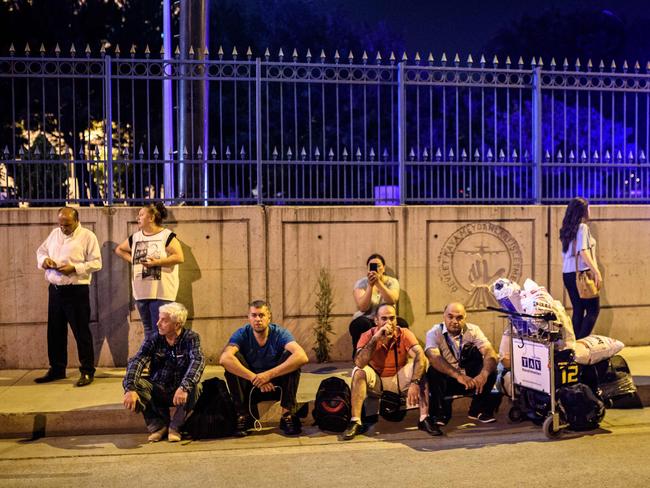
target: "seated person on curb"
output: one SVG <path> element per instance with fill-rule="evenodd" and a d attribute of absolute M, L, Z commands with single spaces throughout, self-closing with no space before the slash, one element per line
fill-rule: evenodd
<path fill-rule="evenodd" d="M 367 429 L 361 422 L 361 413 L 364 402 L 368 394 L 378 398 L 384 389 L 407 397 L 407 405 L 419 405 L 420 417 L 418 428 L 432 435 L 441 435 L 440 429 L 428 416 L 428 407 L 426 385 L 420 383 L 426 368 L 426 362 L 422 349 L 415 336 L 410 330 L 400 328 L 396 322 L 396 313 L 394 305 L 380 305 L 375 318 L 375 327 L 364 333 L 359 340 L 355 361 L 355 367 L 352 372 L 351 403 L 351 421 L 343 436 L 343 440 L 350 440 Z M 395 358 L 395 349 L 397 353 L 397 365 Z M 407 361 L 410 356 L 414 361 Z M 398 392 L 398 376 L 400 392 Z"/>
<path fill-rule="evenodd" d="M 349 327 L 349 332 L 351 336 L 353 357 L 357 349 L 357 344 L 361 335 L 374 326 L 374 317 L 379 306 L 383 304 L 396 305 L 400 294 L 400 286 L 398 280 L 385 274 L 385 260 L 380 254 L 371 254 L 367 260 L 367 276 L 359 279 L 354 285 L 353 294 L 357 308 Z M 399 316 L 396 324 L 402 328 L 408 328 L 408 322 Z"/>
<path fill-rule="evenodd" d="M 180 429 L 191 412 L 200 394 L 200 381 L 205 365 L 204 355 L 201 350 L 199 337 L 196 332 L 183 328 L 187 318 L 187 309 L 180 303 L 173 302 L 160 307 L 157 325 L 158 333 L 144 342 L 135 356 L 129 360 L 123 384 L 125 392 L 123 400 L 124 406 L 133 412 L 142 412 L 149 432 L 148 441 L 158 443 L 166 434 L 170 442 L 181 441 Z M 143 369 L 149 364 L 149 379 L 142 378 Z"/>
<path fill-rule="evenodd" d="M 494 422 L 494 402 L 490 394 L 496 379 L 497 355 L 491 344 L 478 326 L 466 322 L 466 312 L 462 303 L 450 303 L 444 309 L 444 322 L 433 326 L 426 335 L 426 355 L 431 365 L 427 373 L 430 395 L 430 415 L 438 425 L 446 425 L 451 417 L 451 405 L 452 401 L 449 397 L 455 395 L 472 395 L 472 400 L 468 415 L 470 419 L 485 423 Z"/>
<path fill-rule="evenodd" d="M 301 433 L 301 423 L 296 414 L 296 397 L 300 376 L 300 367 L 308 362 L 308 356 L 289 331 L 271 322 L 271 307 L 266 301 L 259 300 L 250 302 L 248 316 L 249 322 L 234 333 L 221 354 L 220 363 L 226 370 L 225 377 L 237 411 L 237 434 L 244 437 L 252 426 L 251 414 L 258 416 L 249 411 L 249 405 L 265 400 L 279 400 L 283 411 L 279 428 L 287 435 L 296 435 Z"/>

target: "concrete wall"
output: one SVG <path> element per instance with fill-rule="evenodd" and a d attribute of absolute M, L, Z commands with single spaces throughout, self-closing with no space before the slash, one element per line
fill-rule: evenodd
<path fill-rule="evenodd" d="M 523 206 L 416 206 L 410 207 L 180 207 L 171 209 L 168 225 L 178 233 L 187 260 L 180 268 L 181 287 L 178 298 L 190 310 L 191 326 L 201 334 L 203 346 L 211 362 L 216 362 L 220 351 L 233 330 L 245 322 L 246 304 L 252 299 L 268 297 L 273 307 L 274 320 L 288 327 L 312 357 L 315 291 L 321 266 L 331 273 L 335 299 L 334 314 L 333 359 L 348 359 L 352 353 L 347 327 L 354 308 L 352 284 L 365 273 L 365 258 L 375 251 L 385 256 L 390 271 L 399 278 L 402 289 L 399 313 L 410 322 L 415 333 L 422 339 L 432 324 L 439 321 L 444 304 L 454 299 L 467 303 L 471 321 L 480 324 L 491 339 L 498 341 L 504 322 L 496 313 L 485 310 L 491 299 L 486 286 L 495 276 L 505 275 L 520 282 L 529 277 L 547 286 L 550 292 L 569 306 L 562 284 L 560 247 L 557 235 L 565 207 Z M 57 209 L 1 209 L 0 218 L 0 281 L 3 290 L 0 306 L 0 368 L 34 368 L 47 366 L 46 330 L 47 288 L 42 272 L 36 268 L 35 251 L 54 225 Z M 598 241 L 598 255 L 605 282 L 596 332 L 618 338 L 629 345 L 650 344 L 650 297 L 643 280 L 650 272 L 650 206 L 593 206 L 591 231 Z M 92 289 L 92 326 L 99 366 L 124 365 L 142 341 L 142 327 L 131 300 L 129 266 L 114 255 L 114 247 L 136 229 L 134 208 L 80 208 L 82 223 L 97 233 L 105 266 L 94 278 Z M 76 365 L 76 349 L 69 333 L 70 366 Z"/>

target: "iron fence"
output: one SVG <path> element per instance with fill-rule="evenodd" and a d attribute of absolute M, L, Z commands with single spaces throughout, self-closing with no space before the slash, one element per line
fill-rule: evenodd
<path fill-rule="evenodd" d="M 600 203 L 649 203 L 650 187 L 646 153 L 650 144 L 650 76 L 636 64 L 633 69 L 575 64 L 544 67 L 541 58 L 529 64 L 467 59 L 441 60 L 389 56 L 361 57 L 306 53 L 301 60 L 295 50 L 287 60 L 281 50 L 273 60 L 268 52 L 255 59 L 250 51 L 242 58 L 235 49 L 227 60 L 221 50 L 214 60 L 205 52 L 154 59 L 147 48 L 143 55 L 122 57 L 120 51 L 95 55 L 88 49 L 79 57 L 73 46 L 65 58 L 57 46 L 52 57 L 42 48 L 39 57 L 29 51 L 0 58 L 0 118 L 0 205 L 57 205 L 67 202 L 86 204 L 134 204 L 155 197 L 178 203 L 214 205 L 267 204 L 277 205 L 378 204 L 561 203 L 578 194 Z"/>

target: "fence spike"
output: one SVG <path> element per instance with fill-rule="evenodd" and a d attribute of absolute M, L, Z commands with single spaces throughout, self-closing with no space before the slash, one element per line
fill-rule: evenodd
<path fill-rule="evenodd" d="M 486 154 L 488 162 L 492 161 L 493 157 L 493 153 L 491 148 L 488 148 L 487 155 Z"/>
<path fill-rule="evenodd" d="M 135 56 L 136 52 L 136 48 L 135 44 L 132 44 L 130 51 L 130 54 L 133 56 Z"/>
<path fill-rule="evenodd" d="M 406 52 L 403 52 L 401 59 L 401 60 L 405 62 L 406 61 L 408 61 L 408 57 Z"/>
<path fill-rule="evenodd" d="M 22 145 L 19 148 L 18 155 L 22 158 L 24 155 L 24 151 Z"/>
<path fill-rule="evenodd" d="M 453 61 L 457 66 L 460 64 L 460 58 L 458 53 L 456 53 Z"/>
<path fill-rule="evenodd" d="M 454 153 L 453 148 L 450 148 L 448 155 L 449 159 L 452 160 L 453 160 L 454 157 Z"/>
<path fill-rule="evenodd" d="M 505 159 L 505 154 L 502 148 L 501 150 L 500 148 L 499 153 L 499 158 L 502 163 Z"/>
<path fill-rule="evenodd" d="M 316 146 L 314 153 L 316 160 L 319 160 L 321 154 L 318 146 Z"/>
<path fill-rule="evenodd" d="M 537 66 L 541 68 L 545 65 L 544 64 L 542 57 L 540 56 L 538 59 Z"/>
<path fill-rule="evenodd" d="M 376 64 L 381 64 L 382 58 L 381 53 L 378 51 L 375 58 Z"/>
<path fill-rule="evenodd" d="M 536 66 L 536 61 L 534 57 L 531 60 L 530 64 L 532 68 L 535 68 Z"/>
<path fill-rule="evenodd" d="M 320 58 L 322 63 L 323 62 L 324 62 L 326 58 L 326 55 L 324 49 L 321 49 Z"/>
<path fill-rule="evenodd" d="M 44 43 L 41 43 L 39 51 L 42 56 L 45 55 L 46 50 L 45 49 Z"/>
<path fill-rule="evenodd" d="M 594 161 L 598 161 L 599 159 L 599 154 L 597 150 L 595 150 L 593 154 L 592 158 Z"/>
<path fill-rule="evenodd" d="M 481 65 L 481 67 L 484 67 L 486 63 L 486 59 L 484 55 L 482 54 L 481 54 L 479 62 Z"/>
<path fill-rule="evenodd" d="M 295 63 L 295 61 L 296 61 L 298 57 L 298 53 L 296 48 L 294 48 L 292 53 L 292 57 Z"/>
<path fill-rule="evenodd" d="M 640 161 L 643 162 L 646 160 L 646 156 L 645 155 L 644 150 L 641 150 L 639 158 Z"/>
<path fill-rule="evenodd" d="M 522 68 L 524 65 L 523 57 L 521 55 L 518 60 L 518 63 L 517 63 L 520 68 Z"/>
<path fill-rule="evenodd" d="M 461 152 L 461 158 L 463 161 L 467 161 L 467 153 L 465 149 L 463 148 Z"/>
<path fill-rule="evenodd" d="M 217 156 L 217 152 L 215 147 L 214 144 L 210 153 L 213 160 L 215 160 Z"/>
<path fill-rule="evenodd" d="M 15 53 L 15 50 L 13 42 L 10 44 L 9 51 L 9 52 L 12 57 Z"/>
<path fill-rule="evenodd" d="M 529 152 L 528 150 L 525 150 L 524 157 L 524 162 L 526 162 L 530 161 L 530 157 Z"/>
<path fill-rule="evenodd" d="M 5 145 L 3 152 L 4 158 L 7 159 L 8 159 L 9 155 L 9 150 L 7 145 Z"/>
<path fill-rule="evenodd" d="M 507 56 L 506 58 L 506 62 L 505 62 L 507 67 L 508 67 L 512 64 L 510 56 Z"/>
<path fill-rule="evenodd" d="M 552 57 L 550 64 L 552 70 L 555 70 L 557 63 L 556 65 L 556 61 L 554 57 Z"/>
<path fill-rule="evenodd" d="M 440 161 L 442 157 L 441 149 L 438 147 L 435 153 L 435 157 L 437 161 Z"/>
<path fill-rule="evenodd" d="M 277 148 L 275 145 L 274 148 L 272 152 L 272 156 L 274 160 L 277 160 L 278 154 Z"/>
<path fill-rule="evenodd" d="M 54 52 L 57 57 L 60 55 L 61 50 L 59 46 L 59 45 L 58 41 L 55 46 Z"/>
<path fill-rule="evenodd" d="M 392 62 L 394 62 L 396 59 L 395 55 L 393 51 L 391 51 L 389 59 Z"/>
<path fill-rule="evenodd" d="M 37 156 L 37 160 L 39 155 L 40 156 L 41 153 L 39 148 L 37 147 L 39 146 L 37 146 L 34 151 L 34 155 Z"/>
<path fill-rule="evenodd" d="M 415 157 L 415 153 L 413 147 L 411 147 L 409 154 L 409 159 L 410 157 L 411 161 L 413 161 Z"/>
<path fill-rule="evenodd" d="M 443 52 L 441 58 L 441 62 L 442 66 L 445 66 L 448 60 L 445 52 Z"/>
<path fill-rule="evenodd" d="M 352 50 L 350 50 L 348 55 L 348 59 L 351 64 L 353 62 L 354 56 Z"/>
<path fill-rule="evenodd" d="M 306 55 L 306 59 L 309 61 L 311 60 L 312 56 L 310 49 L 308 47 Z"/>
<path fill-rule="evenodd" d="M 24 50 L 26 56 L 29 56 L 30 52 L 30 48 L 28 43 L 27 42 Z"/>
<path fill-rule="evenodd" d="M 270 52 L 268 47 L 267 47 L 264 52 L 264 56 L 266 59 L 267 61 L 270 56 Z"/>
<path fill-rule="evenodd" d="M 364 49 L 362 56 L 362 61 L 365 63 L 363 64 L 367 63 L 368 57 L 367 53 Z"/>
<path fill-rule="evenodd" d="M 469 54 L 467 59 L 466 63 L 471 67 L 473 63 L 473 58 L 471 54 Z"/>
<path fill-rule="evenodd" d="M 625 73 L 628 69 L 628 62 L 625 60 L 624 59 L 623 68 L 623 69 Z"/>
<path fill-rule="evenodd" d="M 634 156 L 631 150 L 630 150 L 628 155 L 628 159 L 629 161 L 633 161 L 634 160 Z"/>
<path fill-rule="evenodd" d="M 619 162 L 623 159 L 623 157 L 620 149 L 619 151 L 618 149 L 616 157 Z"/>
<path fill-rule="evenodd" d="M 204 58 L 209 58 L 209 50 L 207 46 L 204 46 L 203 50 L 203 54 L 202 52 Z M 250 61 L 250 56 L 249 59 Z"/>
<path fill-rule="evenodd" d="M 637 74 L 640 69 L 640 65 L 638 59 L 636 62 L 635 60 L 635 64 L 634 67 L 636 73 L 637 71 Z"/>
<path fill-rule="evenodd" d="M 605 66 L 604 61 L 601 59 L 598 67 L 601 72 L 604 70 Z"/>
<path fill-rule="evenodd" d="M 347 158 L 348 154 L 347 148 L 344 146 L 342 153 L 342 155 L 345 157 L 343 158 Z"/>
<path fill-rule="evenodd" d="M 232 58 L 236 58 L 238 55 L 238 51 L 236 47 L 237 46 L 234 46 L 232 51 L 231 54 L 234 57 Z M 191 54 L 193 54 L 192 48 L 190 48 L 191 50 Z"/>
<path fill-rule="evenodd" d="M 558 150 L 556 157 L 557 160 L 561 161 L 563 158 L 562 151 L 560 150 Z"/>
<path fill-rule="evenodd" d="M 338 50 L 339 49 L 335 50 L 334 58 L 336 63 L 338 63 L 340 58 L 340 55 Z"/>
<path fill-rule="evenodd" d="M 164 45 L 161 45 L 161 47 L 159 51 L 159 55 L 162 57 L 164 57 L 165 52 Z"/>
<path fill-rule="evenodd" d="M 587 64 L 587 70 L 590 71 L 592 70 L 593 66 L 592 60 L 589 57 Z"/>
<path fill-rule="evenodd" d="M 280 48 L 279 51 L 278 56 L 280 60 L 282 60 L 284 56 L 284 53 L 282 48 Z"/>
<path fill-rule="evenodd" d="M 222 45 L 220 45 L 217 53 L 220 59 L 224 56 L 224 51 Z M 268 48 L 267 51 L 268 53 Z"/>
<path fill-rule="evenodd" d="M 144 50 L 145 56 L 149 57 L 147 56 L 149 56 L 151 52 L 148 44 L 146 44 L 145 47 L 145 52 Z"/>
<path fill-rule="evenodd" d="M 300 153 L 301 157 L 304 162 L 305 159 L 307 154 L 304 146 L 303 146 Z"/>
<path fill-rule="evenodd" d="M 358 161 L 360 161 L 362 156 L 359 145 L 355 154 L 356 157 Z"/>
<path fill-rule="evenodd" d="M 583 162 L 586 161 L 587 157 L 586 151 L 583 149 L 581 153 L 581 159 Z"/>
<path fill-rule="evenodd" d="M 547 149 L 545 152 L 545 159 L 547 162 L 550 161 L 551 157 L 549 150 Z"/>
<path fill-rule="evenodd" d="M 141 142 L 140 146 L 140 150 L 139 148 L 138 154 L 141 160 L 142 159 L 143 159 L 145 153 L 144 152 L 143 146 Z"/>
<path fill-rule="evenodd" d="M 328 153 L 329 160 L 332 161 L 334 157 L 334 153 L 332 148 L 331 147 Z"/>
<path fill-rule="evenodd" d="M 203 158 L 203 153 L 201 145 L 199 145 L 196 152 L 198 160 Z"/>
<path fill-rule="evenodd" d="M 252 57 L 253 53 L 251 48 L 249 45 L 247 48 L 246 54 L 249 58 Z M 206 51 L 207 53 L 207 49 L 206 47 Z"/>
<path fill-rule="evenodd" d="M 124 147 L 122 151 L 122 154 L 125 159 L 128 159 L 129 155 L 129 149 L 128 145 Z"/>
<path fill-rule="evenodd" d="M 120 53 L 121 53 L 119 45 L 120 44 L 116 45 L 115 51 L 115 55 L 119 57 Z"/>
<path fill-rule="evenodd" d="M 244 145 L 241 146 L 240 155 L 241 159 L 245 159 L 246 153 L 244 146 Z"/>
<path fill-rule="evenodd" d="M 611 160 L 611 156 L 609 150 L 606 150 L 605 157 L 605 161 L 609 161 Z"/>
<path fill-rule="evenodd" d="M 517 148 L 514 148 L 511 154 L 512 161 L 517 161 L 518 157 L 518 153 L 516 149 Z"/>
<path fill-rule="evenodd" d="M 419 64 L 421 60 L 421 59 L 420 55 L 418 51 L 416 51 L 415 58 L 414 58 L 416 62 L 416 64 Z"/>
<path fill-rule="evenodd" d="M 480 157 L 480 153 L 478 149 L 475 149 L 474 156 L 475 161 L 479 161 Z"/>
<path fill-rule="evenodd" d="M 290 160 L 293 154 L 292 149 L 291 151 L 291 147 L 289 147 L 286 153 L 287 155 L 288 160 Z"/>
<path fill-rule="evenodd" d="M 429 158 L 429 154 L 427 148 L 425 147 L 422 154 L 423 160 L 425 160 L 425 161 Z"/>
<path fill-rule="evenodd" d="M 569 161 L 573 162 L 575 159 L 574 151 L 572 150 L 570 150 L 569 157 Z"/>
<path fill-rule="evenodd" d="M 226 148 L 225 154 L 228 160 L 229 158 L 230 160 L 231 153 L 229 145 Z M 277 156 L 277 151 L 274 151 L 276 154 Z"/>
<path fill-rule="evenodd" d="M 160 153 L 157 145 L 155 145 L 154 148 L 153 153 L 154 159 L 158 159 Z"/>
<path fill-rule="evenodd" d="M 494 55 L 493 58 L 492 62 L 494 67 L 496 68 L 498 66 L 499 62 L 497 55 Z"/>
<path fill-rule="evenodd" d="M 576 71 L 579 71 L 581 67 L 581 63 L 579 58 L 577 58 L 576 61 L 575 65 Z"/>
<path fill-rule="evenodd" d="M 427 60 L 429 64 L 429 65 L 433 65 L 434 61 L 434 58 L 431 52 L 429 52 Z"/>
<path fill-rule="evenodd" d="M 568 60 L 565 56 L 563 63 L 563 68 L 565 71 L 568 70 L 569 62 L 568 64 Z"/>
<path fill-rule="evenodd" d="M 389 154 L 386 147 L 385 147 L 383 152 L 382 154 L 382 158 L 383 156 L 384 160 L 387 160 L 389 156 Z"/>
<path fill-rule="evenodd" d="M 610 68 L 612 72 L 615 71 L 616 67 L 616 64 L 614 60 L 612 60 L 610 67 Z"/>

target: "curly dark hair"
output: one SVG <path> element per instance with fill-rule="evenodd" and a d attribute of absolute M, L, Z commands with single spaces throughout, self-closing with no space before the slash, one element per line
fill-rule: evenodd
<path fill-rule="evenodd" d="M 565 254 L 567 252 L 571 243 L 576 237 L 580 223 L 587 219 L 588 215 L 588 201 L 581 197 L 576 197 L 571 200 L 567 206 L 559 234 L 559 237 L 562 243 L 562 250 Z"/>
<path fill-rule="evenodd" d="M 162 225 L 163 221 L 167 217 L 168 213 L 163 202 L 155 202 L 145 205 L 144 208 L 154 217 L 154 221 L 156 225 Z"/>

